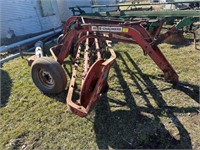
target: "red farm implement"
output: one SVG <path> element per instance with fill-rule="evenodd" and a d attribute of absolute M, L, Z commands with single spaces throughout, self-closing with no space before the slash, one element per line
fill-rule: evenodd
<path fill-rule="evenodd" d="M 162 43 L 169 36 L 185 26 L 189 26 L 198 19 L 195 17 L 188 17 L 182 18 L 180 22 L 172 27 L 164 34 L 160 35 L 160 33 L 163 23 L 163 19 L 161 19 L 155 31 L 154 36 L 150 35 L 147 25 L 152 21 L 150 19 L 142 18 L 135 18 L 124 20 L 116 18 L 108 19 L 100 17 L 89 17 L 75 16 L 68 19 L 63 30 L 63 35 L 58 38 L 59 43 L 50 49 L 54 60 L 46 57 L 42 57 L 38 58 L 34 57 L 28 58 L 31 65 L 31 71 L 33 80 L 36 86 L 44 93 L 58 93 L 62 91 L 66 88 L 67 81 L 65 73 L 62 65 L 67 57 L 71 55 L 73 60 L 72 71 L 68 92 L 66 99 L 68 109 L 74 113 L 82 117 L 86 116 L 91 111 L 95 104 L 100 98 L 102 94 L 108 91 L 109 87 L 107 80 L 110 69 L 114 62 L 115 62 L 116 56 L 111 44 L 112 41 L 118 41 L 128 43 L 134 43 L 139 45 L 142 49 L 144 53 L 148 55 L 163 72 L 165 80 L 174 83 L 178 83 L 178 75 L 158 47 L 158 44 Z"/>

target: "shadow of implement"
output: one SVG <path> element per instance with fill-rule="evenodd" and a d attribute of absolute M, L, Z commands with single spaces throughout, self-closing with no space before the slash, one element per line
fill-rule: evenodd
<path fill-rule="evenodd" d="M 170 88 L 163 89 L 160 91 L 167 91 L 165 90 L 175 89 L 181 91 L 187 95 L 198 103 L 200 103 L 199 97 L 200 91 L 200 86 L 196 85 L 190 84 L 186 82 L 179 81 L 177 84 L 172 85 L 172 87 Z M 143 74 L 144 79 L 145 78 L 149 78 L 162 81 L 163 82 L 165 82 L 163 78 L 164 77 L 155 76 L 147 74 Z"/>
<path fill-rule="evenodd" d="M 0 107 L 4 107 L 7 103 L 10 95 L 11 93 L 12 82 L 10 77 L 8 73 L 9 72 L 4 71 L 6 70 L 0 69 L 0 71 L 1 77 L 0 75 L 1 81 L 1 94 L 0 99 L 1 97 L 0 103 Z"/>
<path fill-rule="evenodd" d="M 97 144 L 100 149 L 107 149 L 111 147 L 115 149 L 122 149 L 151 148 L 155 149 L 159 148 L 164 149 L 168 148 L 172 149 L 176 148 L 181 149 L 185 148 L 189 149 L 193 148 L 189 134 L 183 125 L 174 113 L 178 113 L 197 112 L 198 107 L 180 108 L 168 106 L 164 99 L 163 100 L 162 94 L 148 76 L 144 75 L 141 70 L 137 65 L 129 54 L 125 52 L 125 56 L 123 56 L 119 53 L 117 53 L 118 57 L 123 63 L 125 69 L 129 73 L 130 77 L 141 94 L 141 96 L 146 103 L 146 107 L 141 107 L 136 104 L 135 99 L 132 92 L 123 76 L 118 64 L 115 64 L 114 69 L 117 74 L 116 76 L 119 80 L 119 83 L 122 89 L 122 90 L 115 92 L 119 92 L 125 96 L 125 102 L 120 102 L 114 99 L 111 99 L 105 95 L 104 96 L 95 110 L 96 112 L 94 125 L 94 129 L 96 134 L 96 138 Z M 169 131 L 165 127 L 159 117 L 164 116 L 169 118 L 175 126 L 179 132 L 180 138 L 178 139 L 171 135 Z M 158 106 L 156 109 L 152 106 L 148 97 L 142 87 L 141 85 L 146 86 L 151 96 Z M 119 110 L 111 111 L 108 101 L 111 103 L 115 103 L 116 108 L 128 106 L 130 110 Z M 132 66 L 136 69 L 140 77 L 136 76 L 123 57 L 125 57 L 127 57 Z M 153 88 L 148 88 L 149 87 L 155 87 Z"/>

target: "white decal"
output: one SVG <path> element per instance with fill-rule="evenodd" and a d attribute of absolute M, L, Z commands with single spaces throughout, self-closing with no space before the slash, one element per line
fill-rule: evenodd
<path fill-rule="evenodd" d="M 99 29 L 95 26 L 92 26 L 92 31 L 97 31 Z"/>
<path fill-rule="evenodd" d="M 92 31 L 97 31 L 110 32 L 122 32 L 122 27 L 116 27 L 102 26 L 97 26 L 99 27 L 95 26 L 92 26 Z"/>

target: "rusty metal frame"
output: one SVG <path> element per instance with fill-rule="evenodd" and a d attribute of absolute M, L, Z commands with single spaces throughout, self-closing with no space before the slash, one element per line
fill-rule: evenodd
<path fill-rule="evenodd" d="M 74 113 L 82 117 L 86 116 L 90 112 L 97 101 L 101 96 L 104 90 L 108 88 L 107 78 L 110 69 L 116 58 L 116 55 L 109 41 L 118 41 L 128 43 L 136 43 L 143 49 L 144 53 L 148 55 L 163 72 L 164 74 L 164 78 L 168 81 L 174 83 L 178 83 L 178 75 L 157 46 L 160 43 L 171 34 L 176 31 L 176 27 L 173 27 L 162 36 L 158 36 L 164 21 L 160 21 L 160 28 L 158 28 L 156 34 L 156 38 L 152 38 L 149 33 L 141 24 L 143 21 L 148 22 L 148 20 L 140 19 L 142 20 L 137 19 L 126 22 L 119 20 L 114 20 L 98 18 L 94 18 L 74 16 L 68 19 L 65 26 L 63 30 L 64 35 L 59 44 L 49 49 L 57 62 L 58 62 L 62 65 L 66 57 L 70 54 L 72 54 L 74 61 L 72 74 L 69 88 L 68 93 L 66 100 L 68 109 Z M 80 57 L 84 58 L 83 65 L 83 72 L 81 82 L 79 98 L 76 100 L 73 99 L 77 77 L 78 69 L 80 66 Z M 89 63 L 90 43 L 90 39 L 96 48 L 96 60 L 91 64 Z M 99 45 L 99 41 L 106 43 L 106 48 L 110 54 L 110 58 L 102 58 L 101 54 L 101 50 L 102 46 Z M 83 52 L 83 44 L 85 44 Z M 85 54 L 81 56 L 81 52 Z"/>
<path fill-rule="evenodd" d="M 75 62 L 73 70 L 70 84 L 67 97 L 66 100 L 68 109 L 79 116 L 84 117 L 91 111 L 96 101 L 100 98 L 102 93 L 101 91 L 106 83 L 104 82 L 107 82 L 108 71 L 109 73 L 110 68 L 114 62 L 116 58 L 116 55 L 111 47 L 110 42 L 106 41 L 108 49 L 111 55 L 109 59 L 105 60 L 101 59 L 101 57 L 98 53 L 98 50 L 97 53 L 97 60 L 88 70 L 88 65 L 86 61 L 88 61 L 87 54 L 88 53 L 83 53 L 85 54 L 84 58 L 86 58 L 85 60 L 84 71 L 87 72 L 87 76 L 82 81 L 81 91 L 80 95 L 81 95 L 79 100 L 77 100 L 73 101 L 73 94 L 76 81 L 78 68 L 78 64 Z M 92 74 L 96 74 L 96 72 L 94 72 L 94 67 L 99 70 L 97 83 L 95 83 L 94 90 L 90 91 L 85 89 L 89 88 L 87 83 L 92 76 Z M 75 59 L 78 60 L 80 56 L 81 47 L 79 45 L 76 55 Z M 88 50 L 88 36 L 84 36 L 85 38 L 81 41 L 86 40 L 86 47 L 84 51 L 87 52 Z M 96 44 L 96 47 L 98 47 L 98 44 Z M 97 38 L 96 40 L 95 40 L 97 43 Z"/>

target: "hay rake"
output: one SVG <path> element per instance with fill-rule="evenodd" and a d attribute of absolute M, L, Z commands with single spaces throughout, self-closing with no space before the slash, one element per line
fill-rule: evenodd
<path fill-rule="evenodd" d="M 40 90 L 45 93 L 58 93 L 62 91 L 66 88 L 67 80 L 64 70 L 61 66 L 69 55 L 71 55 L 73 60 L 73 66 L 71 78 L 66 99 L 68 109 L 74 113 L 82 117 L 86 116 L 93 108 L 95 104 L 100 98 L 102 94 L 108 91 L 109 87 L 107 79 L 111 67 L 115 61 L 116 55 L 111 45 L 112 41 L 117 41 L 128 43 L 136 43 L 143 49 L 144 54 L 148 55 L 163 72 L 165 80 L 175 84 L 178 82 L 178 76 L 174 69 L 162 53 L 158 46 L 158 44 L 162 43 L 166 38 L 187 26 L 191 26 L 195 22 L 200 19 L 196 16 L 192 17 L 191 12 L 189 12 L 190 16 L 182 17 L 178 16 L 181 20 L 162 35 L 160 33 L 165 20 L 165 18 L 159 19 L 159 22 L 156 21 L 156 26 L 151 19 L 145 18 L 137 18 L 135 17 L 127 19 L 121 19 L 118 17 L 113 18 L 113 17 L 106 18 L 102 17 L 98 17 L 74 16 L 68 19 L 65 24 L 62 35 L 58 38 L 58 44 L 50 49 L 50 51 L 55 60 L 44 57 L 38 58 L 34 56 L 29 58 L 29 63 L 31 66 L 31 72 L 33 81 Z M 154 27 L 154 36 L 150 35 L 149 27 Z"/>

